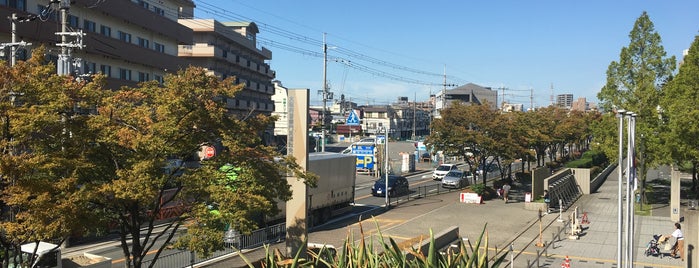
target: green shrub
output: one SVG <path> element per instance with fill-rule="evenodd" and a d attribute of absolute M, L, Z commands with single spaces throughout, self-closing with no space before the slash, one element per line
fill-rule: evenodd
<path fill-rule="evenodd" d="M 475 245 L 461 243 L 460 251 L 441 254 L 435 246 L 434 235 L 430 229 L 430 245 L 426 254 L 411 246 L 410 248 L 402 247 L 391 238 L 386 242 L 377 224 L 379 245 L 383 252 L 376 250 L 371 239 L 367 244 L 361 223 L 360 222 L 360 230 L 362 237 L 357 245 L 354 239 L 348 234 L 343 247 L 334 257 L 328 258 L 323 249 L 317 253 L 309 252 L 309 257 L 305 259 L 297 252 L 293 258 L 284 255 L 279 251 L 270 251 L 269 247 L 265 244 L 266 254 L 265 258 L 258 263 L 253 264 L 240 252 L 240 257 L 247 263 L 249 268 L 258 267 L 280 268 L 285 267 L 335 267 L 339 268 L 350 267 L 364 267 L 368 268 L 381 267 L 396 267 L 415 268 L 428 267 L 432 268 L 451 267 L 476 268 L 499 267 L 505 259 L 505 253 L 495 257 L 491 262 L 488 256 L 488 235 L 486 230 L 487 224 L 483 228 L 482 232 Z M 415 257 L 410 260 L 405 256 L 409 254 Z"/>
<path fill-rule="evenodd" d="M 471 186 L 471 190 L 475 193 L 481 196 L 483 196 L 486 192 L 486 188 L 485 184 L 481 183 L 477 183 Z"/>

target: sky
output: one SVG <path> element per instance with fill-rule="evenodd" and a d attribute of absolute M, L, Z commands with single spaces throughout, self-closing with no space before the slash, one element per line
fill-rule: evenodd
<path fill-rule="evenodd" d="M 428 1 L 357 0 L 351 1 L 289 0 L 195 0 L 195 18 L 213 18 L 220 21 L 253 21 L 259 26 L 258 46 L 272 50 L 271 68 L 276 71 L 276 78 L 287 88 L 309 88 L 312 105 L 322 105 L 320 92 L 323 84 L 323 37 L 328 47 L 326 79 L 336 101 L 342 96 L 360 105 L 393 103 L 400 97 L 407 97 L 411 100 L 424 101 L 444 88 L 448 90 L 469 83 L 497 89 L 504 102 L 524 104 L 525 108 L 550 105 L 553 95 L 573 93 L 574 99 L 585 97 L 588 102 L 598 102 L 596 95 L 606 82 L 606 69 L 612 61 L 618 61 L 621 49 L 629 45 L 629 34 L 636 20 L 646 11 L 662 39 L 662 44 L 668 56 L 682 57 L 683 50 L 688 49 L 699 31 L 699 0 L 672 1 L 624 0 L 551 1 L 547 0 L 477 1 L 438 0 Z"/>

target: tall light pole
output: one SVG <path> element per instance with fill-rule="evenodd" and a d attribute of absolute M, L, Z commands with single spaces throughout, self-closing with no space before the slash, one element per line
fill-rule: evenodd
<path fill-rule="evenodd" d="M 627 267 L 632 267 L 633 261 L 633 228 L 634 230 L 633 219 L 635 210 L 633 201 L 634 197 L 632 193 L 636 190 L 630 186 L 635 182 L 635 167 L 634 163 L 635 139 L 635 121 L 636 113 L 627 111 L 628 126 L 627 157 L 627 169 L 626 202 L 627 206 L 626 217 L 627 257 Z"/>
<path fill-rule="evenodd" d="M 619 140 L 618 147 L 619 145 L 618 154 L 618 203 L 617 234 L 617 267 L 622 267 L 622 191 L 623 169 L 623 121 L 625 110 L 621 109 L 617 111 L 617 116 L 619 119 L 618 135 Z"/>

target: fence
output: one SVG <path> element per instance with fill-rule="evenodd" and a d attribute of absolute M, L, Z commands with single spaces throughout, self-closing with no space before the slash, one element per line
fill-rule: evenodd
<path fill-rule="evenodd" d="M 158 268 L 189 267 L 202 262 L 237 252 L 237 250 L 250 249 L 259 247 L 267 243 L 276 243 L 284 240 L 286 235 L 286 227 L 285 223 L 281 223 L 253 231 L 250 235 L 246 235 L 235 233 L 230 237 L 226 237 L 226 246 L 224 250 L 216 251 L 212 255 L 202 259 L 193 252 L 187 251 L 178 251 L 160 256 L 154 266 Z M 153 260 L 143 260 L 143 267 L 148 267 Z"/>

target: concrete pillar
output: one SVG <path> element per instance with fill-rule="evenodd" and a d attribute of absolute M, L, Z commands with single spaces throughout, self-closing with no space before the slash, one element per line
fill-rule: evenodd
<path fill-rule="evenodd" d="M 689 209 L 691 210 L 684 210 L 685 220 L 682 225 L 683 234 L 685 238 L 685 260 L 684 267 L 699 267 L 699 252 L 696 247 L 699 246 L 699 210 Z"/>
<path fill-rule="evenodd" d="M 671 172 L 670 198 L 670 207 L 671 211 L 670 217 L 673 222 L 679 222 L 681 217 L 680 212 L 680 172 L 677 168 L 673 166 Z"/>
<path fill-rule="evenodd" d="M 309 96 L 308 89 L 288 89 L 288 121 L 287 152 L 288 155 L 293 155 L 302 169 L 308 170 L 308 131 L 309 115 L 308 111 L 309 103 Z M 307 186 L 304 181 L 294 177 L 289 177 L 287 181 L 290 185 L 292 193 L 292 198 L 286 204 L 286 250 L 287 256 L 295 256 L 297 252 L 301 252 L 301 258 L 306 258 L 306 246 L 305 242 L 307 237 L 307 207 Z"/>

